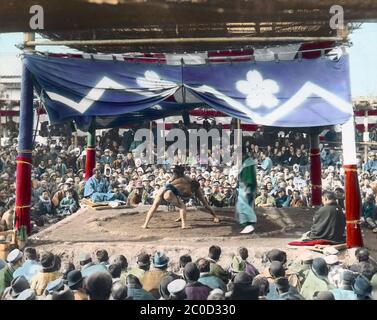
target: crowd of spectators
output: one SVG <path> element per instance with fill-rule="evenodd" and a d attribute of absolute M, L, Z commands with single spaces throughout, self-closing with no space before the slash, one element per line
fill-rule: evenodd
<path fill-rule="evenodd" d="M 0 260 L 0 300 L 377 300 L 377 263 L 370 257 L 367 249 L 361 248 L 341 258 L 338 251 L 332 248 L 320 256 L 315 257 L 308 253 L 301 255 L 297 261 L 288 261 L 286 252 L 276 249 L 270 250 L 264 254 L 258 268 L 251 259 L 247 248 L 241 247 L 233 255 L 229 265 L 220 262 L 222 250 L 219 246 L 213 245 L 208 249 L 208 255 L 203 257 L 193 257 L 186 253 L 173 263 L 163 251 L 154 252 L 152 256 L 146 252 L 138 254 L 135 265 L 129 265 L 127 257 L 119 253 L 110 257 L 107 250 L 102 249 L 93 253 L 85 252 L 80 253 L 76 264 L 48 251 L 38 252 L 32 247 L 27 247 L 22 251 L 15 249 L 8 254 L 6 261 Z"/>
<path fill-rule="evenodd" d="M 186 164 L 186 174 L 198 181 L 211 205 L 217 207 L 234 206 L 237 198 L 237 182 L 238 172 L 234 163 L 222 164 L 208 150 L 208 164 L 202 165 L 198 156 L 177 152 L 173 159 L 165 158 L 162 164 L 147 164 L 144 159 L 135 155 L 135 150 L 141 142 L 134 141 L 135 130 L 131 129 L 120 134 L 118 129 L 111 129 L 96 137 L 96 166 L 108 180 L 112 192 L 116 194 L 116 199 L 130 205 L 151 204 L 156 193 L 172 176 L 172 166 L 176 164 Z M 86 150 L 86 143 L 83 137 L 75 138 L 70 127 L 66 126 L 62 129 L 50 128 L 45 134 L 47 143 L 36 143 L 33 152 L 31 219 L 39 226 L 47 222 L 56 221 L 77 211 L 80 207 L 80 201 L 83 197 L 85 185 L 84 173 Z M 259 127 L 252 135 L 244 135 L 242 142 L 243 155 L 251 156 L 258 163 L 257 170 L 258 191 L 255 202 L 256 207 L 311 207 L 311 190 L 309 166 L 310 159 L 309 140 L 308 135 L 294 131 L 266 131 Z M 342 156 L 338 134 L 332 129 L 326 133 L 324 142 L 320 144 L 320 154 L 322 165 L 322 189 L 335 191 L 338 203 L 344 210 L 344 172 L 342 168 Z M 0 147 L 0 215 L 14 208 L 15 196 L 15 180 L 17 133 L 13 132 L 7 145 Z M 377 232 L 375 198 L 377 191 L 373 183 L 377 175 L 377 161 L 375 153 L 370 152 L 368 162 L 363 162 L 359 156 L 358 172 L 363 202 L 363 217 L 365 225 Z M 215 128 L 221 129 L 223 125 L 207 122 L 202 126 L 208 130 Z M 180 121 L 177 126 L 189 134 L 189 129 Z M 187 206 L 196 206 L 196 199 L 191 199 Z M 156 123 L 151 127 L 156 140 Z M 59 137 L 53 135 L 65 131 L 65 136 Z M 3 218 L 2 229 L 7 228 Z M 199 127 L 195 123 L 190 127 Z"/>

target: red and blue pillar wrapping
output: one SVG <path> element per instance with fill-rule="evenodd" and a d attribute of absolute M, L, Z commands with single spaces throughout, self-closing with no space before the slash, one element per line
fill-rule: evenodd
<path fill-rule="evenodd" d="M 322 203 L 322 188 L 321 169 L 321 165 L 319 145 L 319 135 L 316 131 L 310 134 L 310 140 L 311 144 L 310 148 L 310 176 L 312 189 L 311 190 L 312 196 L 312 200 L 311 202 L 312 206 L 320 206 Z"/>
<path fill-rule="evenodd" d="M 85 168 L 85 179 L 86 181 L 91 177 L 93 173 L 93 169 L 95 168 L 96 160 L 95 136 L 95 130 L 96 129 L 91 126 L 88 132 L 87 137 L 86 161 Z"/>
<path fill-rule="evenodd" d="M 18 153 L 16 160 L 16 196 L 15 219 L 15 229 L 18 230 L 23 226 L 25 227 L 28 234 L 30 234 L 31 229 L 30 224 L 31 190 L 32 192 L 31 180 L 32 160 L 33 138 L 33 86 L 31 74 L 24 64 L 23 65 L 21 87 L 20 115 L 19 122 Z"/>

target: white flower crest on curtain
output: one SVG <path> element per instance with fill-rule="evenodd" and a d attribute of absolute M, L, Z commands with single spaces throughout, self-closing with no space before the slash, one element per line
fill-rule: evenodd
<path fill-rule="evenodd" d="M 149 70 L 144 73 L 144 77 L 139 77 L 135 80 L 140 87 L 145 88 L 151 90 L 159 90 L 177 88 L 178 86 L 177 84 L 171 81 L 166 80 L 162 80 L 158 74 L 154 71 Z"/>
<path fill-rule="evenodd" d="M 279 92 L 279 87 L 276 81 L 269 79 L 264 80 L 261 74 L 257 71 L 249 71 L 247 74 L 247 80 L 243 80 L 237 81 L 236 86 L 237 90 L 242 93 L 246 95 L 246 103 L 250 108 L 255 109 L 264 106 L 268 108 L 272 108 L 278 105 L 279 101 L 274 95 Z"/>

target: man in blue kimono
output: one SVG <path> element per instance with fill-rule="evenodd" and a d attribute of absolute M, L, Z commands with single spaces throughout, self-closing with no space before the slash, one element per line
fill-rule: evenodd
<path fill-rule="evenodd" d="M 93 169 L 93 176 L 86 182 L 84 192 L 84 198 L 90 198 L 93 202 L 97 202 L 114 201 L 114 193 L 111 192 L 111 187 L 109 183 L 106 178 L 103 178 L 99 169 Z"/>

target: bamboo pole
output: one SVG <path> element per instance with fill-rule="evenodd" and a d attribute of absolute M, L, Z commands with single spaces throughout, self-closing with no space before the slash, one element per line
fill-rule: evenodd
<path fill-rule="evenodd" d="M 369 142 L 369 138 L 367 139 L 366 139 L 368 136 L 369 135 L 368 130 L 369 130 L 368 126 L 369 126 L 368 112 L 366 109 L 364 119 L 364 137 L 363 142 Z M 365 144 L 364 147 L 364 162 L 367 162 L 368 158 L 368 144 Z"/>
<path fill-rule="evenodd" d="M 251 44 L 257 42 L 303 42 L 340 41 L 347 40 L 342 36 L 338 37 L 211 37 L 189 38 L 160 38 L 138 39 L 134 39 L 90 40 L 58 40 L 54 41 L 48 40 L 39 40 L 35 41 L 25 40 L 23 44 L 25 46 L 66 46 L 89 45 L 113 46 L 122 45 L 154 44 L 171 44 L 194 43 L 224 43 L 245 42 Z"/>

